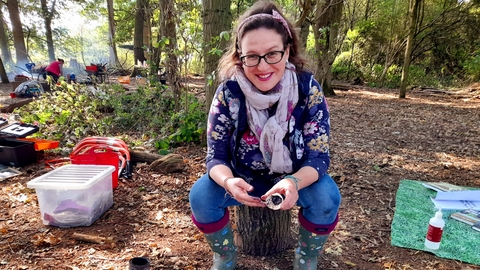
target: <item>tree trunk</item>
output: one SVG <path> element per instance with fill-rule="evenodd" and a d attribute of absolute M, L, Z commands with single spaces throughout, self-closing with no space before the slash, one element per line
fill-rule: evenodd
<path fill-rule="evenodd" d="M 150 10 L 150 5 L 148 4 L 148 0 L 144 0 L 147 2 L 144 12 L 144 16 L 143 37 L 143 43 L 144 49 L 147 49 L 147 51 L 144 51 L 144 55 L 147 59 L 148 60 L 146 61 L 151 60 L 151 55 L 149 55 L 152 49 L 151 39 L 152 35 L 151 31 L 152 27 L 151 23 L 152 13 Z"/>
<path fill-rule="evenodd" d="M 405 49 L 405 54 L 402 72 L 401 82 L 400 87 L 399 98 L 406 98 L 406 89 L 408 81 L 408 71 L 410 64 L 413 49 L 413 45 L 415 40 L 415 36 L 418 13 L 419 6 L 422 4 L 422 0 L 410 0 L 409 5 L 409 31 L 406 48 Z"/>
<path fill-rule="evenodd" d="M 9 12 L 12 28 L 14 44 L 16 57 L 16 66 L 23 66 L 29 62 L 26 48 L 24 36 L 22 23 L 20 17 L 19 9 L 18 0 L 7 0 L 7 5 Z"/>
<path fill-rule="evenodd" d="M 1 57 L 0 58 L 0 77 L 3 84 L 5 84 L 9 83 L 9 80 Z"/>
<path fill-rule="evenodd" d="M 9 47 L 8 43 L 7 30 L 7 26 L 4 20 L 3 11 L 2 12 L 3 6 L 3 2 L 0 2 L 0 42 L 1 52 L 3 57 L 3 61 L 6 65 L 12 61 Z"/>
<path fill-rule="evenodd" d="M 178 70 L 178 60 L 175 51 L 177 47 L 176 29 L 175 16 L 175 6 L 174 0 L 159 0 L 160 4 L 161 16 L 161 20 L 162 24 L 161 31 L 162 35 L 166 37 L 170 41 L 165 47 L 165 51 L 167 55 L 166 68 L 167 74 L 167 78 L 174 95 L 176 101 L 175 106 L 175 110 L 177 113 L 180 109 L 181 89 L 180 80 Z"/>
<path fill-rule="evenodd" d="M 47 6 L 47 0 L 41 0 L 41 10 L 43 19 L 44 19 L 47 48 L 49 59 L 51 61 L 55 61 L 56 57 L 55 58 L 54 46 L 52 30 L 51 26 L 52 20 L 53 15 L 55 11 L 55 0 L 52 4 L 51 10 L 50 12 Z"/>
<path fill-rule="evenodd" d="M 294 246 L 294 239 L 291 233 L 291 211 L 272 210 L 267 208 L 263 208 L 242 206 L 237 206 L 234 211 L 236 229 L 234 239 L 236 246 L 246 254 L 257 256 L 264 256 L 284 251 Z"/>
<path fill-rule="evenodd" d="M 110 64 L 115 66 L 119 65 L 119 61 L 117 52 L 116 47 L 116 43 L 115 39 L 116 35 L 115 22 L 114 15 L 113 0 L 107 0 L 108 21 L 109 29 L 109 40 L 110 60 Z"/>
<path fill-rule="evenodd" d="M 317 70 L 315 76 L 319 81 L 325 94 L 329 96 L 336 95 L 331 85 L 331 67 L 340 50 L 343 39 L 339 39 L 339 35 L 338 35 L 341 23 L 343 12 L 343 8 L 344 4 L 343 0 L 327 0 L 321 5 L 317 5 L 314 27 L 315 44 L 318 60 Z"/>
<path fill-rule="evenodd" d="M 146 0 L 137 0 L 136 3 L 135 21 L 134 32 L 134 49 L 133 47 L 134 55 L 134 65 L 137 65 L 138 62 L 142 63 L 146 60 L 143 47 L 144 45 L 143 41 L 144 21 L 146 5 Z"/>
<path fill-rule="evenodd" d="M 230 10 L 231 0 L 203 0 L 203 18 L 204 50 L 203 48 L 204 56 L 204 62 L 205 86 L 206 100 L 207 104 L 206 108 L 208 111 L 216 89 L 216 85 L 211 74 L 216 70 L 218 62 L 221 56 L 219 55 L 208 53 L 214 48 L 220 48 L 223 52 L 227 45 L 228 40 L 222 39 L 218 42 L 213 41 L 219 36 L 221 32 L 230 30 L 232 25 L 232 15 Z"/>
<path fill-rule="evenodd" d="M 307 41 L 310 30 L 311 20 L 311 14 L 315 7 L 316 3 L 316 1 L 307 0 L 303 0 L 298 3 L 301 7 L 300 12 L 300 16 L 295 23 L 295 26 L 300 28 L 300 33 L 299 37 L 302 42 L 303 49 L 306 51 Z"/>

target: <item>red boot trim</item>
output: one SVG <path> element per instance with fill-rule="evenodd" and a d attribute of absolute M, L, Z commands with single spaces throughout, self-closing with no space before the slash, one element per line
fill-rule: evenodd
<path fill-rule="evenodd" d="M 216 232 L 220 230 L 226 226 L 228 224 L 229 220 L 229 211 L 227 207 L 224 215 L 219 221 L 205 224 L 197 222 L 194 216 L 192 214 L 192 220 L 193 222 L 198 228 L 202 233 L 208 234 Z"/>

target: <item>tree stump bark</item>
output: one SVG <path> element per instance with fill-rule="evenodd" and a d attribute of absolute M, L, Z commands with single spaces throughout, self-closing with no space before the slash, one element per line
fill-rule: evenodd
<path fill-rule="evenodd" d="M 154 162 L 154 161 L 162 158 L 164 156 L 154 153 L 152 153 L 143 151 L 129 150 L 130 154 L 131 162 L 137 163 L 138 162 L 143 162 L 150 163 Z"/>
<path fill-rule="evenodd" d="M 184 160 L 182 156 L 177 154 L 169 154 L 151 163 L 149 167 L 150 170 L 162 173 L 170 173 L 174 172 L 183 171 L 185 168 L 185 164 Z"/>
<path fill-rule="evenodd" d="M 149 169 L 156 172 L 163 173 L 170 173 L 174 172 L 183 171 L 186 165 L 183 156 L 176 154 L 169 154 L 164 156 L 153 153 L 138 151 L 130 150 L 130 158 L 132 163 L 143 162 L 149 163 Z"/>
<path fill-rule="evenodd" d="M 236 229 L 234 236 L 235 245 L 242 250 L 245 254 L 257 256 L 264 256 L 284 251 L 294 246 L 294 240 L 291 231 L 291 211 L 272 210 L 267 208 L 263 208 L 242 206 L 239 206 L 234 209 Z"/>

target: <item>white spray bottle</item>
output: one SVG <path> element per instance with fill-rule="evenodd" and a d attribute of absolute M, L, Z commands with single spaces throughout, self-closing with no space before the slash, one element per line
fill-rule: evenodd
<path fill-rule="evenodd" d="M 442 219 L 443 215 L 440 208 L 438 210 L 435 214 L 435 216 L 430 219 L 427 233 L 425 241 L 425 245 L 428 249 L 437 250 L 440 246 L 441 238 L 442 240 L 443 229 L 445 225 L 445 221 Z"/>

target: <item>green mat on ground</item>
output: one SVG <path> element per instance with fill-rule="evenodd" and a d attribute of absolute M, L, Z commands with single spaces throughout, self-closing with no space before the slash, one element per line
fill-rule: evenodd
<path fill-rule="evenodd" d="M 443 217 L 446 222 L 439 250 L 432 251 L 425 248 L 424 243 L 426 234 L 428 227 L 429 219 L 434 216 L 436 210 L 433 203 L 430 198 L 436 196 L 436 191 L 431 190 L 423 186 L 421 181 L 405 180 L 401 180 L 396 196 L 396 208 L 391 227 L 391 244 L 395 246 L 427 251 L 432 253 L 439 257 L 444 258 L 457 260 L 472 264 L 480 265 L 480 232 L 473 230 L 470 225 L 449 218 L 450 215 L 459 210 L 443 210 Z"/>

